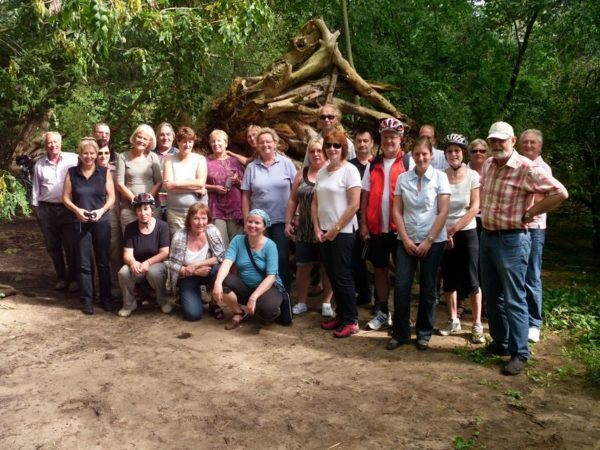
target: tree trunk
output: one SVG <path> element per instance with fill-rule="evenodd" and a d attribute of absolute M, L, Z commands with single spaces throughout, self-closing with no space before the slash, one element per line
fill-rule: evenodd
<path fill-rule="evenodd" d="M 519 41 L 518 30 L 515 29 L 516 38 L 518 47 L 518 52 L 513 71 L 510 80 L 510 84 L 505 96 L 505 98 L 502 107 L 502 116 L 506 115 L 516 89 L 519 73 L 522 66 L 532 30 L 538 15 L 540 9 L 535 9 L 527 24 L 525 33 L 522 42 Z"/>

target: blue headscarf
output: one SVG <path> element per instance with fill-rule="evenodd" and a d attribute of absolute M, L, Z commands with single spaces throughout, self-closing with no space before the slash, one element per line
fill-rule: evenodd
<path fill-rule="evenodd" d="M 257 209 L 252 209 L 248 214 L 248 216 L 258 216 L 262 218 L 264 223 L 267 228 L 271 225 L 271 220 L 269 216 L 264 210 L 256 208 Z"/>

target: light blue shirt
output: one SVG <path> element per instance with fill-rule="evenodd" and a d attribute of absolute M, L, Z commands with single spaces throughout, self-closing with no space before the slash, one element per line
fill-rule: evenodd
<path fill-rule="evenodd" d="M 230 244 L 225 255 L 225 259 L 233 261 L 238 269 L 239 276 L 246 285 L 251 288 L 255 288 L 263 281 L 264 276 L 256 271 L 249 257 L 245 244 L 245 235 L 238 235 L 233 238 Z M 261 249 L 257 251 L 251 251 L 257 266 L 268 275 L 276 275 L 276 285 L 283 286 L 280 278 L 278 275 L 278 256 L 276 244 L 267 237 L 265 243 Z"/>
<path fill-rule="evenodd" d="M 259 158 L 253 161 L 247 166 L 241 185 L 241 190 L 246 191 L 250 191 L 250 210 L 257 208 L 262 209 L 269 215 L 272 224 L 284 223 L 287 205 L 290 195 L 292 183 L 296 175 L 296 168 L 290 159 L 284 156 L 276 155 L 275 160 L 270 166 L 265 166 Z"/>
<path fill-rule="evenodd" d="M 421 190 L 418 192 L 418 176 L 414 169 L 400 175 L 396 183 L 394 194 L 402 197 L 403 205 L 403 217 L 406 231 L 409 238 L 416 243 L 420 243 L 426 239 L 438 214 L 438 199 L 439 195 L 451 193 L 449 182 L 446 173 L 429 166 L 421 180 Z M 433 238 L 435 243 L 442 242 L 448 239 L 445 225 L 439 234 Z"/>

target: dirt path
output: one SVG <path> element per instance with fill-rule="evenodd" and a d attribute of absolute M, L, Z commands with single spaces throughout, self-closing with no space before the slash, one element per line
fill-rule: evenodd
<path fill-rule="evenodd" d="M 148 306 L 125 320 L 101 311 L 91 317 L 80 314 L 77 297 L 60 296 L 47 288 L 52 280 L 52 271 L 34 221 L 26 220 L 0 227 L 0 282 L 14 285 L 20 293 L 0 301 L 0 448 L 145 448 L 405 448 L 454 449 L 454 438 L 475 439 L 473 448 L 502 449 L 567 449 L 600 448 L 600 409 L 597 394 L 575 377 L 545 385 L 545 374 L 565 365 L 558 338 L 550 336 L 535 347 L 535 360 L 530 370 L 539 373 L 542 383 L 525 376 L 509 378 L 500 375 L 500 361 L 478 365 L 452 349 L 467 344 L 463 337 L 433 337 L 430 351 L 418 352 L 412 345 L 389 353 L 383 348 L 388 338 L 386 332 L 364 332 L 340 342 L 318 328 L 319 316 L 315 311 L 300 317 L 290 329 L 274 325 L 262 328 L 250 322 L 234 332 L 225 332 L 221 323 L 208 316 L 195 323 L 185 323 L 177 313 L 167 316 Z M 443 309 L 439 309 L 438 325 L 446 319 Z M 370 319 L 368 310 L 361 310 L 361 320 Z"/>

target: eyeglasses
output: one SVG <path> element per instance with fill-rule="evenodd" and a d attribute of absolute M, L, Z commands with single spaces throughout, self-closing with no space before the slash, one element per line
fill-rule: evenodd
<path fill-rule="evenodd" d="M 340 149 L 342 148 L 342 144 L 338 143 L 332 143 L 328 142 L 324 144 L 324 146 L 326 149 L 329 148 Z"/>
<path fill-rule="evenodd" d="M 98 156 L 109 156 L 110 154 L 110 152 L 108 151 L 99 151 L 98 154 Z"/>
<path fill-rule="evenodd" d="M 487 150 L 483 149 L 471 149 L 470 152 L 472 154 L 483 154 L 487 153 Z"/>
<path fill-rule="evenodd" d="M 332 121 L 337 118 L 336 117 L 335 115 L 320 115 L 319 118 L 321 120 L 328 120 Z"/>

